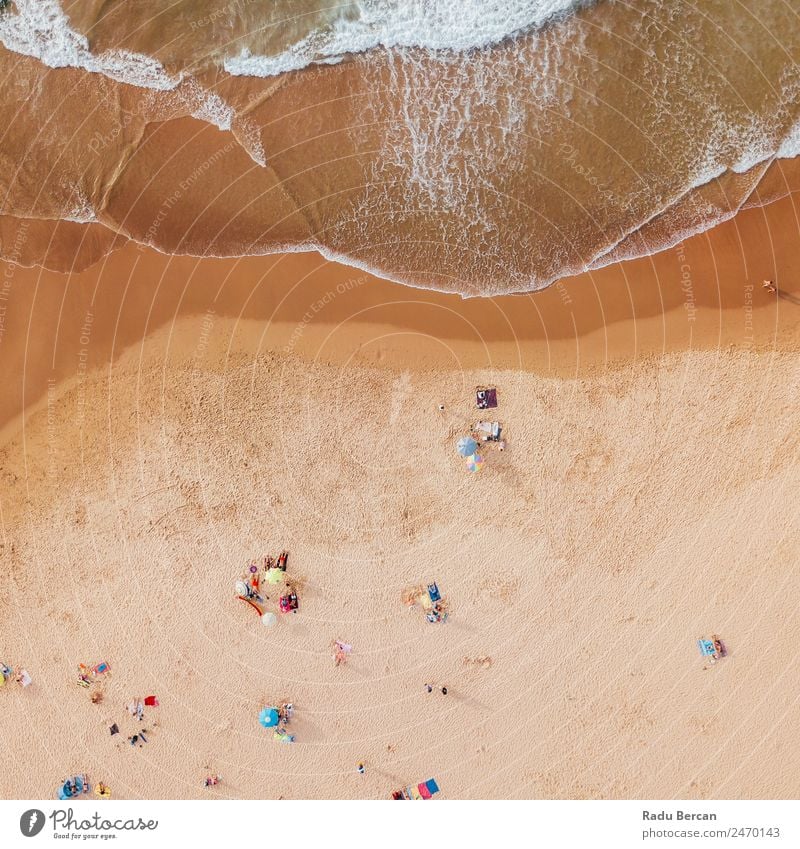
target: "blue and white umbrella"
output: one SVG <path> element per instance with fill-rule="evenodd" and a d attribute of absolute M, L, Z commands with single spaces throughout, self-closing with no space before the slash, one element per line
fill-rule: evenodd
<path fill-rule="evenodd" d="M 457 449 L 460 456 L 466 458 L 474 454 L 478 448 L 477 442 L 471 437 L 463 437 L 458 440 Z"/>

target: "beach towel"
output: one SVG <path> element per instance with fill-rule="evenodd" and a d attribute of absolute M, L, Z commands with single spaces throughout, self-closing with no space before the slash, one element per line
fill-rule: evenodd
<path fill-rule="evenodd" d="M 497 392 L 496 388 L 489 388 L 487 389 L 478 389 L 476 392 L 476 403 L 478 409 L 488 409 L 497 407 Z"/>
<path fill-rule="evenodd" d="M 430 799 L 432 794 L 428 788 L 426 783 L 420 783 L 418 786 L 419 793 L 423 799 Z"/>
<path fill-rule="evenodd" d="M 429 791 L 432 794 L 439 792 L 439 787 L 434 778 L 427 780 L 426 784 Z"/>
<path fill-rule="evenodd" d="M 420 792 L 416 786 L 411 785 L 408 789 L 411 795 L 414 800 L 420 800 L 423 798 Z"/>
<path fill-rule="evenodd" d="M 32 682 L 32 678 L 26 670 L 22 669 L 19 673 L 19 683 L 24 687 L 28 687 Z"/>
<path fill-rule="evenodd" d="M 435 602 L 440 600 L 441 598 L 440 592 L 436 583 L 431 583 L 433 584 L 428 585 L 428 594 L 431 602 Z"/>
<path fill-rule="evenodd" d="M 473 429 L 478 434 L 485 434 L 484 439 L 495 440 L 499 440 L 501 431 L 501 426 L 499 422 L 480 421 L 475 424 Z"/>
<path fill-rule="evenodd" d="M 698 641 L 698 646 L 700 650 L 701 656 L 711 656 L 715 655 L 716 651 L 714 644 L 711 640 L 702 639 Z"/>
<path fill-rule="evenodd" d="M 104 674 L 110 671 L 110 665 L 106 662 L 99 662 L 93 669 L 94 674 L 99 675 Z"/>
<path fill-rule="evenodd" d="M 151 696 L 145 697 L 144 702 L 145 706 L 160 706 L 156 696 Z"/>
<path fill-rule="evenodd" d="M 274 739 L 280 742 L 289 743 L 294 743 L 294 735 L 290 735 L 285 731 L 281 730 L 281 731 L 276 730 L 273 735 Z"/>

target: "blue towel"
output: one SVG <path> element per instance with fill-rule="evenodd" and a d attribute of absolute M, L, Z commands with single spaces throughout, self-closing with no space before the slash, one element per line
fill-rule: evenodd
<path fill-rule="evenodd" d="M 710 640 L 698 640 L 698 646 L 702 656 L 711 656 L 715 654 L 716 650 L 712 641 Z"/>

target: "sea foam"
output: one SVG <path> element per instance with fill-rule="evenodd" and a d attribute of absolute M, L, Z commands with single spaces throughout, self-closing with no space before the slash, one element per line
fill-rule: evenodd
<path fill-rule="evenodd" d="M 161 91 L 172 90 L 179 85 L 181 78 L 168 75 L 160 63 L 151 57 L 126 51 L 107 51 L 99 55 L 91 54 L 87 38 L 73 30 L 66 15 L 57 0 L 15 0 L 14 7 L 7 8 L 0 15 L 0 41 L 8 50 L 37 59 L 47 66 L 53 68 L 73 67 L 100 74 L 123 83 Z"/>
<path fill-rule="evenodd" d="M 252 55 L 246 48 L 239 55 L 225 60 L 224 67 L 232 75 L 267 77 L 302 68 L 312 64 L 339 62 L 347 54 L 361 53 L 377 48 L 423 48 L 439 51 L 465 51 L 492 45 L 523 31 L 541 26 L 550 20 L 589 4 L 587 0 L 362 0 L 356 4 L 358 13 L 356 17 L 342 15 L 329 26 L 312 32 L 274 56 Z"/>

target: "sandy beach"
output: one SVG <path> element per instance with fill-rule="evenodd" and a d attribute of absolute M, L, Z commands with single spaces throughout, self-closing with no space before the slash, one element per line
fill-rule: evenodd
<path fill-rule="evenodd" d="M 35 683 L 2 691 L 6 755 L 2 796 L 48 798 L 65 775 L 84 770 L 123 798 L 385 798 L 397 787 L 435 776 L 445 798 L 794 798 L 798 792 L 795 532 L 798 365 L 795 206 L 793 197 L 750 211 L 675 251 L 575 278 L 536 295 L 467 301 L 377 281 L 309 254 L 224 261 L 169 257 L 126 247 L 79 275 L 13 267 L 1 346 L 9 389 L 2 400 L 2 661 L 27 668 Z M 268 630 L 232 590 L 250 559 L 289 549 L 289 572 L 300 588 L 300 610 Z M 507 450 L 489 450 L 481 473 L 468 473 L 453 448 L 475 420 L 474 387 L 497 385 Z M 448 623 L 435 626 L 401 600 L 405 590 L 435 580 L 451 606 Z M 293 701 L 295 745 L 280 745 L 257 722 L 262 704 Z M 77 664 L 111 663 L 99 705 L 76 682 Z M 139 726 L 123 706 L 152 692 L 161 704 L 144 712 L 149 741 L 139 749 L 126 742 Z M 697 637 L 722 634 L 731 654 L 712 667 L 698 655 Z M 347 665 L 334 667 L 329 645 L 338 638 L 354 645 Z M 760 287 L 764 274 L 780 281 L 780 298 Z M 224 777 L 216 789 L 201 786 L 209 770 Z"/>
<path fill-rule="evenodd" d="M 437 799 L 791 800 L 800 797 L 800 697 L 797 545 L 800 430 L 800 32 L 795 9 L 783 0 L 588 2 L 568 0 L 350 0 L 325 7 L 301 0 L 249 3 L 0 1 L 0 662 L 0 799 L 76 800 L 66 780 L 81 775 L 116 799 L 384 799 L 434 778 Z M 486 420 L 503 431 L 467 462 L 457 446 Z M 247 570 L 287 550 L 287 573 Z M 496 388 L 497 409 L 477 409 L 478 388 Z"/>

